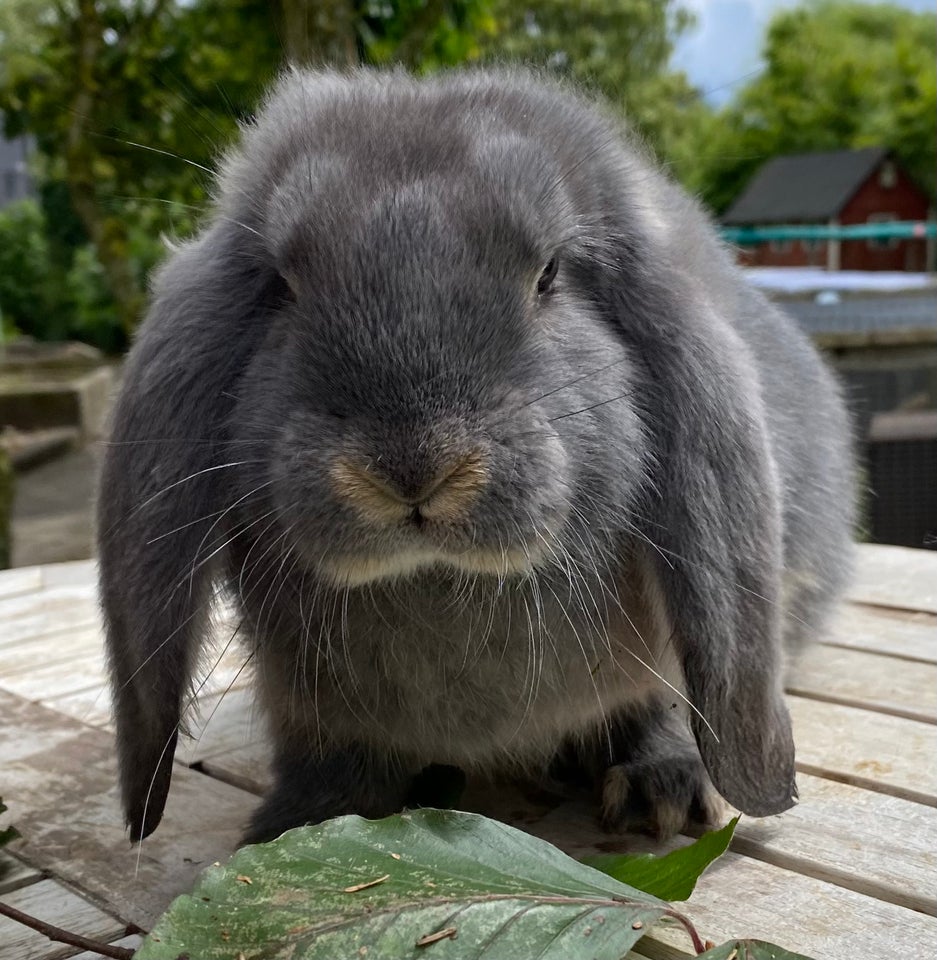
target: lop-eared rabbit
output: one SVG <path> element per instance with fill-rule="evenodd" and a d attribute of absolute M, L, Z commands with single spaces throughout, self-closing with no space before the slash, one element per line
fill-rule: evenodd
<path fill-rule="evenodd" d="M 287 828 L 351 812 L 377 818 L 412 802 L 413 779 L 430 764 L 545 778 L 573 767 L 594 780 L 607 826 L 647 824 L 663 835 L 717 815 L 720 797 L 754 817 L 779 813 L 795 802 L 794 748 L 782 691 L 784 651 L 819 629 L 847 574 L 853 497 L 847 421 L 838 389 L 803 333 L 745 281 L 698 204 L 663 175 L 622 126 L 574 92 L 527 73 L 467 71 L 418 80 L 400 72 L 294 72 L 284 76 L 221 166 L 212 214 L 200 235 L 177 250 L 154 279 L 151 306 L 130 353 L 103 472 L 99 538 L 102 597 L 115 696 L 123 803 L 133 840 L 147 836 L 160 822 L 213 598 L 224 589 L 234 604 L 272 737 L 274 783 L 246 833 L 248 842 L 271 839 Z"/>

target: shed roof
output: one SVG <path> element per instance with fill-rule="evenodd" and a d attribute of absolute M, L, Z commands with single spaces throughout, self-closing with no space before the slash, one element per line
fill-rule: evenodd
<path fill-rule="evenodd" d="M 725 225 L 787 223 L 805 223 L 829 220 L 837 215 L 846 203 L 889 153 L 883 146 L 856 150 L 843 150 L 809 153 L 776 157 L 765 163 L 755 174 L 721 219 Z"/>

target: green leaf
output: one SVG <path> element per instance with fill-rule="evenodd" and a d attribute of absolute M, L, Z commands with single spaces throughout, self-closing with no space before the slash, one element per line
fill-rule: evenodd
<path fill-rule="evenodd" d="M 699 878 L 709 865 L 723 854 L 729 845 L 739 818 L 736 817 L 720 830 L 706 833 L 695 842 L 663 856 L 646 855 L 597 855 L 585 858 L 583 862 L 622 882 L 668 901 L 683 901 L 689 899 Z"/>
<path fill-rule="evenodd" d="M 805 956 L 791 952 L 772 944 L 760 941 L 744 940 L 737 940 L 713 948 L 697 956 L 696 960 L 811 960 Z"/>
<path fill-rule="evenodd" d="M 544 841 L 479 815 L 433 810 L 422 810 L 372 822 L 350 815 L 317 826 L 291 830 L 274 842 L 241 849 L 227 865 L 206 869 L 192 894 L 178 898 L 154 927 L 136 956 L 137 960 L 176 960 L 181 954 L 202 960 L 230 960 L 242 953 L 246 960 L 335 960 L 339 958 L 443 958 L 507 960 L 536 957 L 540 960 L 618 960 L 665 914 L 683 920 L 659 900 L 577 862 Z"/>

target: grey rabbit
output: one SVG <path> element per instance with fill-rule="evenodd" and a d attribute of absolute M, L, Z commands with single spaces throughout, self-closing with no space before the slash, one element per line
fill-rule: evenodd
<path fill-rule="evenodd" d="M 820 629 L 849 569 L 853 495 L 849 426 L 838 388 L 801 331 L 747 283 L 696 202 L 664 176 L 622 125 L 576 92 L 527 71 L 467 69 L 418 80 L 402 72 L 294 72 L 283 76 L 220 169 L 212 217 L 199 237 L 179 248 L 157 274 L 150 309 L 130 353 L 100 482 L 100 580 L 116 712 L 122 801 L 133 841 L 151 834 L 161 819 L 212 600 L 223 589 L 234 599 L 272 736 L 274 783 L 246 831 L 246 842 L 266 841 L 290 827 L 348 813 L 380 817 L 414 802 L 414 783 L 435 763 L 475 773 L 592 781 L 606 826 L 645 826 L 665 835 L 718 815 L 722 798 L 753 817 L 780 813 L 796 798 L 792 729 L 782 696 L 784 651 Z"/>

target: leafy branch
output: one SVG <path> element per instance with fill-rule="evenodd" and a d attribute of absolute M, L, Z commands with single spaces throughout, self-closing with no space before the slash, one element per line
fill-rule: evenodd
<path fill-rule="evenodd" d="M 50 939 L 118 960 L 174 960 L 185 955 L 205 960 L 286 960 L 330 960 L 337 956 L 357 956 L 375 960 L 457 957 L 461 960 L 517 960 L 534 955 L 541 960 L 619 960 L 657 923 L 678 922 L 690 937 L 694 953 L 705 960 L 806 960 L 777 947 L 754 941 L 736 941 L 718 946 L 703 940 L 689 919 L 655 894 L 686 900 L 703 871 L 727 849 L 737 820 L 664 857 L 604 855 L 579 864 L 545 841 L 481 816 L 450 811 L 422 810 L 371 822 L 352 815 L 290 831 L 271 843 L 243 848 L 225 865 L 204 870 L 192 894 L 177 898 L 137 950 L 91 941 L 0 904 L 0 914 L 31 927 Z"/>
<path fill-rule="evenodd" d="M 241 849 L 227 865 L 206 869 L 191 895 L 179 897 L 152 929 L 136 960 L 173 960 L 182 954 L 213 960 L 231 957 L 310 960 L 349 956 L 402 960 L 428 956 L 514 960 L 535 955 L 542 960 L 619 960 L 658 922 L 679 922 L 688 933 L 695 953 L 708 958 L 766 958 L 779 948 L 743 941 L 717 948 L 702 939 L 688 919 L 659 898 L 608 875 L 639 872 L 648 883 L 687 896 L 704 868 L 727 848 L 735 823 L 665 857 L 601 857 L 602 872 L 573 860 L 548 843 L 485 817 L 448 811 L 422 810 L 372 822 L 351 816 L 288 832 L 274 842 Z"/>

